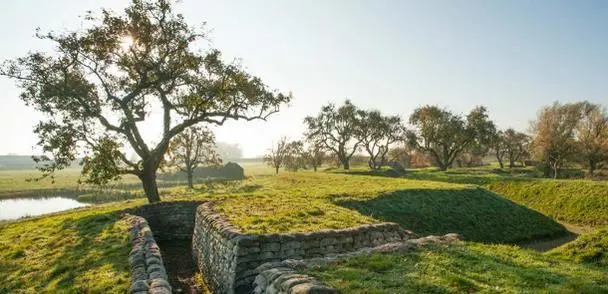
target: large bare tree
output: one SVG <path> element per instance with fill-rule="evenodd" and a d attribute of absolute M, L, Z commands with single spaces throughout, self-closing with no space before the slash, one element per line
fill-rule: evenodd
<path fill-rule="evenodd" d="M 322 144 L 323 148 L 334 153 L 337 158 L 344 169 L 350 169 L 350 159 L 360 147 L 361 141 L 357 136 L 357 131 L 360 126 L 360 113 L 357 107 L 348 100 L 342 105 L 337 108 L 335 104 L 331 103 L 322 107 L 320 112 L 316 117 L 312 116 L 307 116 L 304 121 L 308 129 L 306 133 L 307 140 L 317 142 Z"/>
<path fill-rule="evenodd" d="M 191 126 L 201 123 L 220 125 L 231 119 L 255 120 L 263 119 L 279 110 L 279 106 L 290 101 L 291 96 L 271 90 L 258 78 L 247 73 L 237 64 L 223 62 L 219 51 L 211 49 L 203 51 L 197 47 L 205 42 L 205 35 L 201 30 L 187 24 L 182 16 L 173 12 L 171 0 L 133 0 L 121 15 L 104 9 L 98 16 L 88 12 L 84 19 L 88 23 L 83 30 L 57 33 L 37 33 L 37 38 L 54 43 L 56 50 L 49 54 L 37 52 L 15 60 L 5 62 L 0 69 L 0 74 L 14 79 L 22 90 L 21 99 L 28 105 L 45 114 L 47 118 L 36 126 L 34 132 L 38 134 L 44 155 L 38 158 L 41 170 L 47 175 L 65 167 L 81 154 L 85 155 L 83 171 L 88 182 L 101 184 L 127 173 L 139 176 L 149 202 L 160 201 L 156 181 L 156 173 L 172 138 Z M 161 114 L 162 118 L 158 126 L 160 136 L 146 140 L 141 131 L 143 126 L 151 124 L 150 116 L 152 112 Z M 127 146 L 140 158 L 132 161 L 124 155 Z"/>
<path fill-rule="evenodd" d="M 166 167 L 175 168 L 187 174 L 188 188 L 193 188 L 193 176 L 195 169 L 202 165 L 218 166 L 222 163 L 215 145 L 215 137 L 209 129 L 199 126 L 191 126 L 176 136 L 172 139 L 166 154 Z"/>
<path fill-rule="evenodd" d="M 287 137 L 282 137 L 275 143 L 273 143 L 272 147 L 268 149 L 268 152 L 264 156 L 264 162 L 275 170 L 275 174 L 278 174 L 280 168 L 284 166 L 289 150 L 289 141 Z"/>

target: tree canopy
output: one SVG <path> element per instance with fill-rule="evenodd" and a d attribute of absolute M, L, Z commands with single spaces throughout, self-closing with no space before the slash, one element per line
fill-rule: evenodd
<path fill-rule="evenodd" d="M 387 156 L 390 145 L 404 139 L 405 133 L 405 128 L 399 116 L 384 116 L 381 112 L 376 110 L 368 111 L 360 110 L 360 126 L 358 129 L 357 135 L 363 147 L 367 152 L 370 158 L 369 163 L 370 168 L 375 169 L 379 168 L 387 163 Z"/>
<path fill-rule="evenodd" d="M 346 100 L 343 105 L 338 107 L 334 104 L 330 103 L 322 107 L 320 113 L 316 116 L 307 116 L 304 121 L 308 129 L 305 135 L 309 141 L 317 142 L 325 149 L 334 153 L 344 169 L 350 169 L 350 159 L 358 149 L 361 143 L 361 139 L 357 136 L 357 131 L 360 127 L 361 117 L 359 110 L 350 100 Z"/>
<path fill-rule="evenodd" d="M 0 74 L 14 79 L 22 90 L 21 98 L 26 104 L 43 113 L 47 118 L 38 124 L 34 131 L 39 137 L 44 155 L 38 158 L 41 169 L 46 175 L 65 167 L 80 154 L 85 155 L 83 172 L 88 182 L 101 184 L 125 174 L 134 174 L 140 178 L 150 202 L 160 201 L 156 184 L 156 172 L 172 138 L 187 128 L 200 123 L 220 125 L 231 119 L 253 120 L 266 118 L 279 110 L 279 106 L 290 101 L 291 95 L 269 89 L 260 78 L 250 75 L 237 64 L 224 62 L 219 51 L 214 49 L 200 50 L 198 46 L 205 42 L 206 37 L 202 30 L 187 24 L 182 15 L 172 12 L 173 0 L 133 0 L 121 15 L 104 9 L 99 15 L 87 13 L 83 20 L 89 24 L 83 30 L 58 33 L 37 33 L 37 38 L 54 43 L 56 50 L 50 53 L 35 52 L 18 59 L 4 62 L 0 70 Z M 141 127 L 152 122 L 149 115 L 154 112 L 163 114 L 159 127 L 161 138 L 143 138 Z M 137 161 L 128 159 L 124 154 L 127 146 L 140 157 Z"/>
<path fill-rule="evenodd" d="M 409 120 L 410 124 L 416 129 L 408 131 L 407 136 L 408 145 L 429 154 L 441 170 L 445 170 L 451 167 L 457 156 L 467 149 L 475 145 L 485 145 L 490 143 L 495 129 L 493 122 L 489 120 L 486 107 L 478 106 L 469 113 L 465 119 L 449 111 L 435 106 L 427 105 L 415 109 Z"/>
<path fill-rule="evenodd" d="M 187 174 L 188 187 L 193 189 L 193 174 L 195 169 L 202 165 L 218 166 L 222 163 L 219 155 L 216 151 L 215 141 L 215 137 L 209 129 L 199 126 L 191 126 L 173 138 L 167 151 L 166 157 L 165 166 L 171 168 L 175 168 Z"/>

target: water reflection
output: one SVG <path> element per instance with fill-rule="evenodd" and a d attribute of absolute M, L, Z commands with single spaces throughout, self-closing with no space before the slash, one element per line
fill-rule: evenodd
<path fill-rule="evenodd" d="M 31 198 L 0 199 L 0 220 L 9 220 L 21 218 L 21 217 L 34 216 L 66 210 L 79 207 L 88 206 L 89 204 L 79 202 L 74 199 L 63 197 L 55 196 L 53 197 Z"/>

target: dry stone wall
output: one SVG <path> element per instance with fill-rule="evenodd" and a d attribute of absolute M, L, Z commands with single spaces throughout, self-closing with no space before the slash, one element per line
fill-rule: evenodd
<path fill-rule="evenodd" d="M 254 235 L 242 233 L 230 224 L 225 217 L 214 212 L 211 203 L 204 203 L 197 208 L 196 218 L 192 242 L 193 254 L 199 268 L 203 273 L 207 283 L 215 293 L 250 293 L 253 289 L 253 282 L 259 272 L 255 269 L 266 262 L 278 262 L 288 259 L 303 259 L 321 257 L 332 254 L 351 252 L 362 248 L 373 247 L 387 243 L 406 240 L 409 234 L 394 223 L 384 223 L 365 225 L 347 229 L 335 230 L 327 230 L 309 233 Z"/>
<path fill-rule="evenodd" d="M 161 253 L 148 224 L 143 217 L 126 214 L 123 218 L 129 223 L 129 232 L 131 237 L 132 249 L 129 255 L 129 263 L 131 268 L 132 282 L 130 293 L 137 294 L 171 294 L 171 287 L 168 281 L 167 273 L 163 263 Z"/>
<path fill-rule="evenodd" d="M 145 218 L 154 233 L 156 240 L 191 240 L 194 229 L 196 209 L 203 202 L 197 201 L 169 201 L 144 205 L 127 211 L 128 213 Z"/>

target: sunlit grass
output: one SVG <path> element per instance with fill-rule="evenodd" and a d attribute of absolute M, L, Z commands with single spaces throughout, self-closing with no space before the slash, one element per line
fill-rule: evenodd
<path fill-rule="evenodd" d="M 119 210 L 143 203 L 137 202 L 98 206 L 21 221 L 0 224 L 0 285 L 0 293 L 126 293 L 130 284 L 129 267 L 127 259 L 130 248 L 126 224 L 119 220 Z"/>
<path fill-rule="evenodd" d="M 606 269 L 553 259 L 538 253 L 504 245 L 488 245 L 473 243 L 464 244 L 433 245 L 407 253 L 378 254 L 354 258 L 306 272 L 322 279 L 326 283 L 339 289 L 344 293 L 560 293 L 608 293 L 608 273 Z"/>

